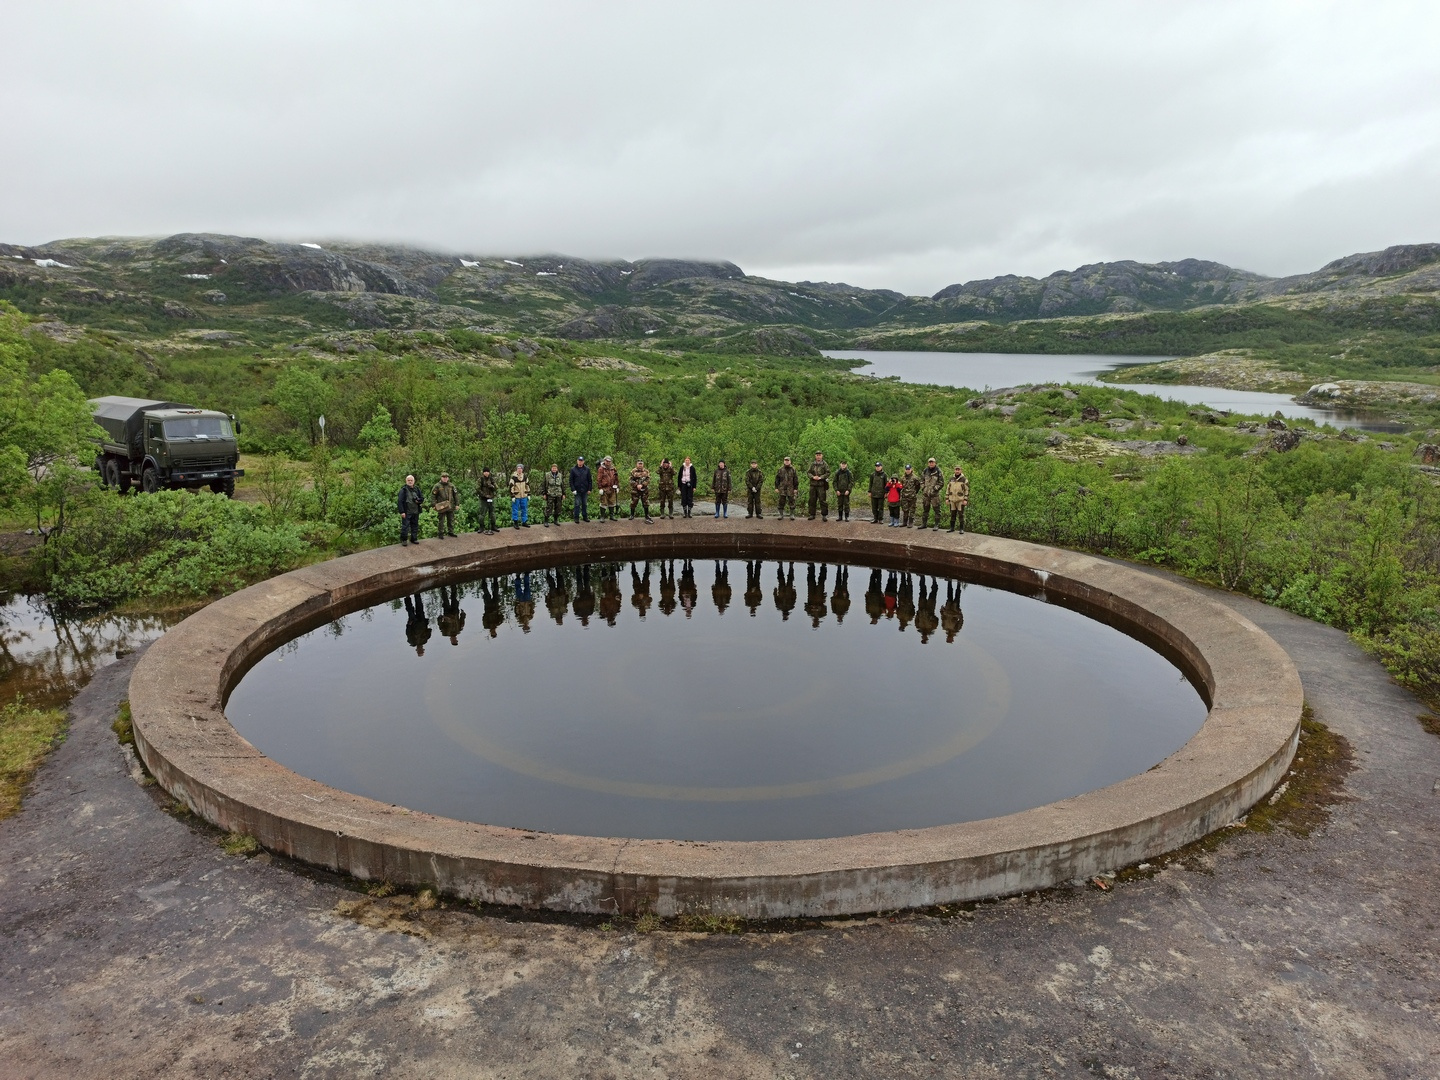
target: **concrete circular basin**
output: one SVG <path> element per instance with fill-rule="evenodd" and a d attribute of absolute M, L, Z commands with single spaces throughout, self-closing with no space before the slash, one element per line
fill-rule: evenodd
<path fill-rule="evenodd" d="M 1127 865 L 1181 846 L 1235 820 L 1282 779 L 1294 754 L 1303 700 L 1299 676 L 1286 653 L 1258 627 L 1222 603 L 1183 585 L 1091 556 L 991 537 L 877 528 L 869 524 L 698 519 L 655 523 L 617 522 L 478 536 L 370 551 L 293 571 L 219 600 L 181 623 L 149 648 L 131 677 L 130 696 L 137 750 L 160 785 L 220 828 L 254 835 L 268 850 L 362 879 L 433 887 L 475 901 L 584 913 L 728 914 L 754 919 L 834 915 L 950 903 L 1040 889 Z M 703 842 L 552 834 L 477 824 L 415 812 L 325 786 L 269 760 L 236 732 L 223 713 L 227 695 L 252 664 L 284 641 L 351 611 L 442 582 L 539 566 L 608 558 L 742 557 L 746 555 L 901 566 L 959 577 L 1041 597 L 1118 627 L 1169 656 L 1185 671 L 1210 706 L 1204 724 L 1180 750 L 1145 772 L 1086 794 L 1000 817 L 936 827 L 809 840 Z"/>

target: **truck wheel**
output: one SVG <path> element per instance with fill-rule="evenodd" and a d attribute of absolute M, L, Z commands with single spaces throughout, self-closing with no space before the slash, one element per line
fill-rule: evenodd
<path fill-rule="evenodd" d="M 102 474 L 104 486 L 110 488 L 119 489 L 121 482 L 118 462 L 113 458 L 106 458 L 103 465 Z"/>
<path fill-rule="evenodd" d="M 141 486 L 143 491 L 147 493 L 154 493 L 158 491 L 160 486 L 160 482 L 157 470 L 152 466 L 147 466 L 142 473 Z"/>
<path fill-rule="evenodd" d="M 235 483 L 234 477 L 211 482 L 209 486 L 211 491 L 217 494 L 223 494 L 230 498 L 234 499 Z"/>

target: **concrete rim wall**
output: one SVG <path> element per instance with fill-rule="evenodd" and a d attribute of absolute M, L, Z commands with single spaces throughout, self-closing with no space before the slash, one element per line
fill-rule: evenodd
<path fill-rule="evenodd" d="M 220 828 L 254 835 L 265 848 L 357 878 L 436 887 L 448 894 L 490 903 L 588 913 L 722 913 L 757 919 L 867 912 L 970 900 L 1038 889 L 1119 867 L 1174 849 L 1235 820 L 1281 780 L 1294 755 L 1303 700 L 1298 672 L 1278 644 L 1237 612 L 1187 587 L 1083 554 L 984 536 L 890 530 L 862 524 L 702 519 L 658 523 L 622 522 L 477 536 L 369 551 L 294 571 L 221 599 L 182 622 L 150 647 L 131 676 L 130 697 L 137 750 L 161 786 Z M 684 556 L 765 557 L 899 564 L 998 585 L 1078 608 L 1162 648 L 1185 669 L 1211 706 L 1205 723 L 1184 747 L 1145 773 L 1080 796 L 1002 817 L 931 828 L 802 841 L 697 842 L 546 834 L 451 820 L 377 802 L 305 778 L 266 758 L 236 732 L 222 712 L 229 691 L 254 661 L 295 635 L 371 603 L 461 578 L 566 562 Z"/>

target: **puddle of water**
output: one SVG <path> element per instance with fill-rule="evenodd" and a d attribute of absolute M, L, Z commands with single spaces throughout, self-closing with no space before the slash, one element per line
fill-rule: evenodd
<path fill-rule="evenodd" d="M 100 669 L 115 661 L 117 657 L 159 637 L 178 616 L 108 614 L 70 620 L 59 615 L 39 596 L 11 595 L 0 599 L 0 705 L 22 697 L 31 704 L 44 707 L 61 707 Z"/>
<path fill-rule="evenodd" d="M 827 356 L 866 364 L 857 371 L 880 378 L 895 376 L 906 382 L 979 390 L 1042 383 L 1102 384 L 1102 376 L 1122 369 L 1174 358 L 1163 356 L 1121 361 L 1110 355 L 1074 355 L 838 350 L 825 352 Z M 1269 416 L 1278 411 L 1285 417 L 1310 420 L 1335 427 L 1392 433 L 1407 430 L 1379 413 L 1301 405 L 1285 394 L 1237 390 L 1209 386 L 1129 383 L 1107 385 L 1228 412 Z"/>
<path fill-rule="evenodd" d="M 813 838 L 981 819 L 1072 796 L 1141 772 L 1184 745 L 1207 715 L 1199 695 L 1167 659 L 1121 632 L 1066 609 L 996 589 L 925 575 L 855 566 L 747 561 L 678 560 L 552 568 L 437 589 L 366 609 L 294 640 L 262 659 L 236 687 L 225 711 L 240 733 L 268 755 L 306 776 L 386 802 L 466 820 L 554 832 L 704 840 Z"/>

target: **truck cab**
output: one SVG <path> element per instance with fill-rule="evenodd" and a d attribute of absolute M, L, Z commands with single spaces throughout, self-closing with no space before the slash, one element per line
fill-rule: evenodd
<path fill-rule="evenodd" d="M 123 492 L 135 484 L 148 493 L 167 488 L 197 489 L 208 485 L 212 491 L 233 496 L 235 479 L 244 473 L 238 466 L 238 423 L 228 414 L 178 403 L 119 397 L 93 399 L 91 403 L 96 422 L 105 432 L 95 463 L 104 483 Z"/>

